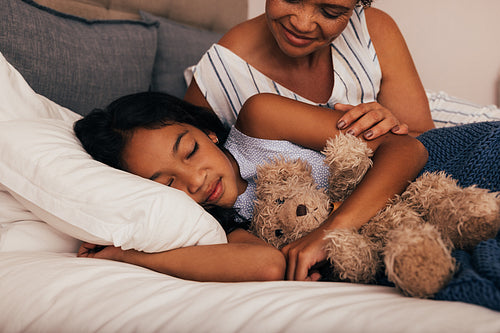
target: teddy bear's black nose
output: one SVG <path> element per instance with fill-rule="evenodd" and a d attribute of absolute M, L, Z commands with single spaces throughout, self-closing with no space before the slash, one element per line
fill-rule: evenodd
<path fill-rule="evenodd" d="M 297 206 L 296 213 L 297 216 L 303 216 L 307 214 L 307 207 L 305 205 L 301 204 Z"/>
<path fill-rule="evenodd" d="M 279 229 L 275 230 L 275 236 L 278 237 L 278 238 L 283 236 L 284 235 L 284 231 L 283 233 L 282 229 Z"/>

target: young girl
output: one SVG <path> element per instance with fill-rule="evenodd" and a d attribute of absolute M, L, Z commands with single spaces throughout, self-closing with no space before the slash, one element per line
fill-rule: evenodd
<path fill-rule="evenodd" d="M 313 166 L 314 174 L 319 184 L 326 187 L 326 171 L 320 151 L 328 138 L 340 133 L 335 126 L 342 112 L 306 104 L 271 94 L 256 95 L 248 100 L 242 109 L 235 125 L 227 136 L 218 118 L 209 111 L 160 93 L 142 93 L 124 97 L 114 102 L 105 110 L 96 110 L 75 124 L 75 132 L 85 148 L 94 158 L 110 165 L 184 191 L 195 201 L 213 212 L 228 233 L 228 244 L 222 245 L 189 247 L 153 254 L 121 250 L 110 246 L 95 254 L 93 244 L 84 244 L 78 255 L 125 261 L 184 278 L 199 280 L 233 281 L 283 278 L 286 259 L 286 278 L 292 280 L 316 280 L 321 277 L 312 268 L 327 258 L 323 248 L 325 230 L 336 228 L 358 228 L 364 224 L 396 194 L 404 190 L 408 182 L 415 178 L 426 164 L 428 153 L 420 141 L 412 137 L 388 134 L 366 142 L 374 152 L 373 166 L 349 198 L 315 231 L 282 249 L 280 254 L 246 231 L 246 224 L 241 221 L 251 220 L 255 170 L 258 164 L 278 154 L 291 158 L 305 157 Z M 479 139 L 487 136 L 496 138 L 496 148 L 500 136 L 499 123 L 474 125 L 476 136 L 467 145 L 475 146 Z M 499 187 L 498 176 L 483 175 L 493 186 Z M 470 136 L 466 126 L 455 137 Z M 435 167 L 441 165 L 431 158 L 429 165 Z M 477 132 L 476 128 L 488 128 L 488 133 Z M 462 146 L 453 153 L 458 155 L 466 146 Z M 241 218 L 232 211 L 233 206 L 241 214 Z"/>

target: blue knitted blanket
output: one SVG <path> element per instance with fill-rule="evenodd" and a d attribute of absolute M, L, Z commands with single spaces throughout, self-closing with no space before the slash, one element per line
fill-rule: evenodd
<path fill-rule="evenodd" d="M 475 184 L 479 187 L 489 189 L 493 191 L 500 191 L 500 122 L 487 122 L 470 124 L 454 127 L 435 129 L 422 134 L 418 139 L 425 145 L 429 152 L 429 160 L 422 172 L 429 171 L 445 171 L 458 181 L 463 186 L 469 186 Z M 460 301 L 484 306 L 494 310 L 500 311 L 500 231 L 496 238 L 481 242 L 470 253 L 462 250 L 454 250 L 453 255 L 457 262 L 458 269 L 454 276 L 447 286 L 434 296 L 436 300 Z"/>
<path fill-rule="evenodd" d="M 475 184 L 479 187 L 489 189 L 493 191 L 500 191 L 500 122 L 484 122 L 468 124 L 454 127 L 440 128 L 431 130 L 419 136 L 418 139 L 422 142 L 429 152 L 429 159 L 422 172 L 429 171 L 444 171 L 454 178 L 458 180 L 459 184 L 465 187 Z"/>
<path fill-rule="evenodd" d="M 484 241 L 477 245 L 471 253 L 461 250 L 454 250 L 453 255 L 457 262 L 458 269 L 454 276 L 447 286 L 435 295 L 435 300 L 460 301 L 480 305 L 500 312 L 500 231 L 494 239 Z"/>

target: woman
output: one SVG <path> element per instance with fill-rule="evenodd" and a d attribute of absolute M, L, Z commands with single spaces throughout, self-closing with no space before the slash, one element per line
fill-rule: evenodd
<path fill-rule="evenodd" d="M 228 127 L 234 123 L 243 104 L 251 96 L 258 93 L 273 93 L 308 103 L 334 108 L 345 113 L 338 121 L 337 126 L 355 135 L 363 133 L 365 139 L 373 139 L 389 131 L 398 134 L 410 133 L 415 136 L 434 127 L 431 117 L 427 98 L 404 40 L 394 21 L 385 13 L 374 8 L 367 8 L 372 0 L 266 0 L 266 13 L 235 27 L 210 49 L 196 66 L 189 71 L 193 77 L 185 97 L 187 101 L 213 109 Z"/>

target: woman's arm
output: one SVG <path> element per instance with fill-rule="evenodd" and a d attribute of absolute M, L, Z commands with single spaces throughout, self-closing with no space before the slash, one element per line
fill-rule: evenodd
<path fill-rule="evenodd" d="M 116 247 L 106 247 L 98 252 L 92 251 L 96 246 L 92 244 L 84 243 L 79 251 L 78 256 L 108 259 L 125 262 L 148 268 L 163 273 L 185 279 L 200 281 L 216 281 L 223 282 L 280 280 L 284 278 L 285 270 L 285 260 L 283 254 L 273 247 L 244 230 L 237 229 L 228 235 L 228 244 L 210 245 L 202 245 L 180 248 L 164 252 L 154 253 L 147 253 L 134 250 L 122 250 Z"/>
<path fill-rule="evenodd" d="M 427 160 L 427 152 L 419 141 L 409 136 L 399 136 L 387 134 L 366 143 L 374 151 L 373 166 L 350 196 L 323 224 L 320 228 L 307 236 L 287 246 L 282 250 L 288 258 L 287 278 L 301 280 L 307 279 L 309 268 L 327 258 L 323 248 L 323 238 L 325 230 L 337 228 L 359 228 L 387 204 L 388 200 L 405 189 L 409 181 L 415 178 Z M 332 124 L 336 124 L 341 115 L 340 112 L 303 103 L 275 95 L 265 94 L 254 96 L 245 103 L 236 122 L 236 127 L 244 133 L 250 136 L 266 139 L 286 140 L 318 151 L 323 149 L 327 139 L 340 133 Z"/>
<path fill-rule="evenodd" d="M 403 36 L 394 20 L 387 14 L 380 10 L 374 8 L 366 9 L 366 17 L 369 33 L 377 54 L 382 72 L 382 79 L 380 91 L 378 97 L 378 102 L 392 111 L 397 118 L 402 122 L 408 124 L 411 135 L 415 136 L 435 127 L 431 117 L 428 99 L 414 63 Z"/>
<path fill-rule="evenodd" d="M 354 106 L 339 104 L 334 107 L 339 110 L 347 113 L 340 119 L 346 124 L 344 128 L 353 130 L 356 135 L 363 132 L 369 128 L 371 134 L 371 138 L 375 138 L 397 126 L 393 133 L 404 134 L 409 132 L 413 137 L 435 127 L 430 112 L 428 100 L 404 38 L 393 19 L 382 11 L 375 8 L 367 8 L 365 12 L 367 24 L 371 39 L 376 51 L 382 73 L 382 78 L 380 91 L 377 97 L 377 102 Z"/>

